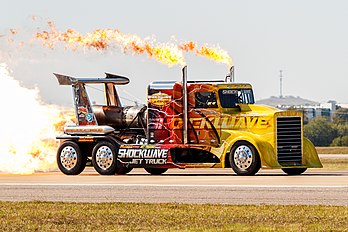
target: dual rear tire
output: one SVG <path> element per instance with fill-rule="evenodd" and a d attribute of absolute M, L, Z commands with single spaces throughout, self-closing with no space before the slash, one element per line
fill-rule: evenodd
<path fill-rule="evenodd" d="M 123 175 L 128 173 L 133 169 L 122 165 L 118 165 L 117 160 L 117 156 L 116 147 L 111 143 L 107 141 L 99 141 L 94 147 L 92 153 L 92 164 L 95 170 L 101 175 L 116 175 L 114 174 Z M 57 154 L 57 163 L 59 168 L 61 172 L 67 175 L 78 175 L 85 169 L 86 165 L 87 157 L 81 153 L 81 149 L 77 143 L 72 141 L 64 141 L 59 148 Z M 147 172 L 153 175 L 160 175 L 167 171 L 167 168 L 144 168 Z"/>
<path fill-rule="evenodd" d="M 77 143 L 76 143 L 72 141 L 64 141 L 66 142 L 62 143 L 58 149 L 57 154 L 57 161 L 58 167 L 62 173 L 66 174 L 67 175 L 77 175 L 81 173 L 85 168 L 87 159 L 87 157 L 82 155 L 80 148 Z"/>
<path fill-rule="evenodd" d="M 92 164 L 95 170 L 101 175 L 113 175 L 117 174 L 121 175 L 129 173 L 133 169 L 131 168 L 125 167 L 117 164 L 117 158 L 116 147 L 112 143 L 105 141 L 99 141 L 94 147 L 92 153 Z M 58 167 L 64 174 L 69 175 L 77 175 L 81 173 L 84 169 L 86 165 L 87 157 L 81 153 L 81 150 L 77 143 L 70 141 L 64 141 L 59 148 L 57 154 L 57 161 Z"/>

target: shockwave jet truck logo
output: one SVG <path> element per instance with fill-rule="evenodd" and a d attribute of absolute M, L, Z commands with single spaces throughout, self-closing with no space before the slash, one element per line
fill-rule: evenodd
<path fill-rule="evenodd" d="M 118 157 L 123 163 L 137 165 L 163 165 L 167 163 L 168 153 L 169 149 L 150 148 L 152 149 L 146 148 L 123 148 L 121 147 L 118 152 Z"/>

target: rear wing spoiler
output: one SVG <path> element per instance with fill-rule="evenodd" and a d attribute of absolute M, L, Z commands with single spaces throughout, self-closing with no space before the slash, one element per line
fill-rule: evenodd
<path fill-rule="evenodd" d="M 113 106 L 120 107 L 121 103 L 118 94 L 116 90 L 115 85 L 126 85 L 131 81 L 126 77 L 113 74 L 107 73 L 105 78 L 78 78 L 65 75 L 59 74 L 54 73 L 60 85 L 71 85 L 73 89 L 74 101 L 75 108 L 77 121 L 77 126 L 97 126 L 98 124 L 97 119 L 95 115 L 90 101 L 86 89 L 85 84 L 104 84 L 105 88 L 105 93 L 107 104 L 107 106 Z"/>
<path fill-rule="evenodd" d="M 103 78 L 95 78 L 77 77 L 73 77 L 65 75 L 54 73 L 59 83 L 59 85 L 75 85 L 79 83 L 90 84 L 96 84 L 103 83 L 101 84 L 110 83 L 117 85 L 125 85 L 129 83 L 131 81 L 126 77 L 109 73 L 105 73 L 107 77 Z"/>

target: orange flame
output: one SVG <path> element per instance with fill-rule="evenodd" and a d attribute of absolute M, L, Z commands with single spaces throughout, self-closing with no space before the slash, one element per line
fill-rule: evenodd
<path fill-rule="evenodd" d="M 208 47 L 205 45 L 200 48 L 200 49 L 196 51 L 197 54 L 208 58 L 209 59 L 219 62 L 227 64 L 230 66 L 232 66 L 232 60 L 231 58 L 225 50 L 223 50 L 219 47 Z"/>
<path fill-rule="evenodd" d="M 132 51 L 133 55 L 147 54 L 147 56 L 170 66 L 178 64 L 184 66 L 185 64 L 184 52 L 191 52 L 198 56 L 202 56 L 212 60 L 232 66 L 232 59 L 226 51 L 217 46 L 209 46 L 206 44 L 200 46 L 196 43 L 192 41 L 184 42 L 180 44 L 172 41 L 167 43 L 159 43 L 153 38 L 142 38 L 133 34 L 125 34 L 117 29 L 98 29 L 84 35 L 73 29 L 68 29 L 64 32 L 60 32 L 52 21 L 48 21 L 48 30 L 36 32 L 35 39 L 41 40 L 44 46 L 53 49 L 59 44 L 63 44 L 66 49 L 71 49 L 75 51 L 80 48 L 84 48 L 95 49 L 99 51 L 113 48 L 117 48 L 124 52 Z M 10 29 L 10 34 L 15 35 L 18 33 L 16 29 Z M 37 20 L 37 16 L 32 16 L 33 21 Z M 13 39 L 9 39 L 8 42 L 13 42 Z M 4 35 L 0 35 L 1 38 Z"/>
<path fill-rule="evenodd" d="M 146 53 L 151 58 L 153 58 L 162 63 L 169 65 L 169 66 L 179 64 L 184 66 L 185 62 L 182 51 L 174 43 L 157 43 L 153 40 L 151 41 L 147 41 L 135 35 L 128 35 L 123 33 L 116 29 L 98 29 L 90 33 L 83 35 L 73 29 L 69 29 L 65 32 L 59 32 L 56 28 L 53 22 L 49 22 L 48 24 L 50 31 L 37 32 L 35 38 L 43 41 L 43 45 L 49 48 L 53 49 L 57 43 L 61 43 L 65 44 L 65 48 L 70 48 L 74 50 L 78 49 L 79 47 L 86 48 L 92 48 L 98 50 L 105 50 L 111 47 L 118 47 L 124 52 L 131 50 L 135 54 L 141 54 Z"/>
<path fill-rule="evenodd" d="M 195 47 L 196 49 L 196 44 L 194 42 L 190 41 L 188 42 L 186 42 L 179 45 L 178 46 L 180 49 L 186 52 L 194 51 Z"/>
<path fill-rule="evenodd" d="M 209 47 L 205 44 L 199 49 L 197 49 L 198 45 L 191 41 L 188 42 L 186 42 L 179 45 L 178 46 L 180 49 L 186 52 L 193 52 L 197 55 L 199 56 L 203 56 L 214 61 L 227 64 L 227 65 L 232 66 L 232 60 L 228 53 L 224 50 L 219 47 L 220 46 L 213 47 Z"/>

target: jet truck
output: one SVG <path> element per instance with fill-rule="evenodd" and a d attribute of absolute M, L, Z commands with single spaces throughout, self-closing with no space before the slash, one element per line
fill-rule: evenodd
<path fill-rule="evenodd" d="M 237 175 L 254 175 L 262 168 L 281 169 L 289 175 L 300 175 L 309 168 L 318 168 L 323 167 L 314 146 L 303 134 L 303 117 L 301 112 L 280 110 L 269 106 L 255 104 L 252 86 L 247 83 L 235 83 L 233 67 L 228 75 L 220 80 L 207 80 L 199 81 L 187 80 L 187 66 L 182 69 L 182 81 L 154 81 L 147 86 L 147 105 L 122 106 L 116 86 L 130 83 L 127 77 L 106 73 L 106 78 L 82 78 L 56 74 L 59 84 L 72 86 L 76 117 L 76 125 L 64 127 L 64 134 L 58 136 L 60 143 L 57 153 L 57 163 L 60 170 L 67 175 L 79 175 L 85 168 L 87 162 L 91 163 L 96 171 L 102 175 L 127 174 L 134 168 L 143 168 L 152 175 L 161 175 L 170 168 L 209 167 L 231 168 Z M 102 84 L 106 100 L 104 105 L 93 105 L 88 97 L 86 85 Z"/>

